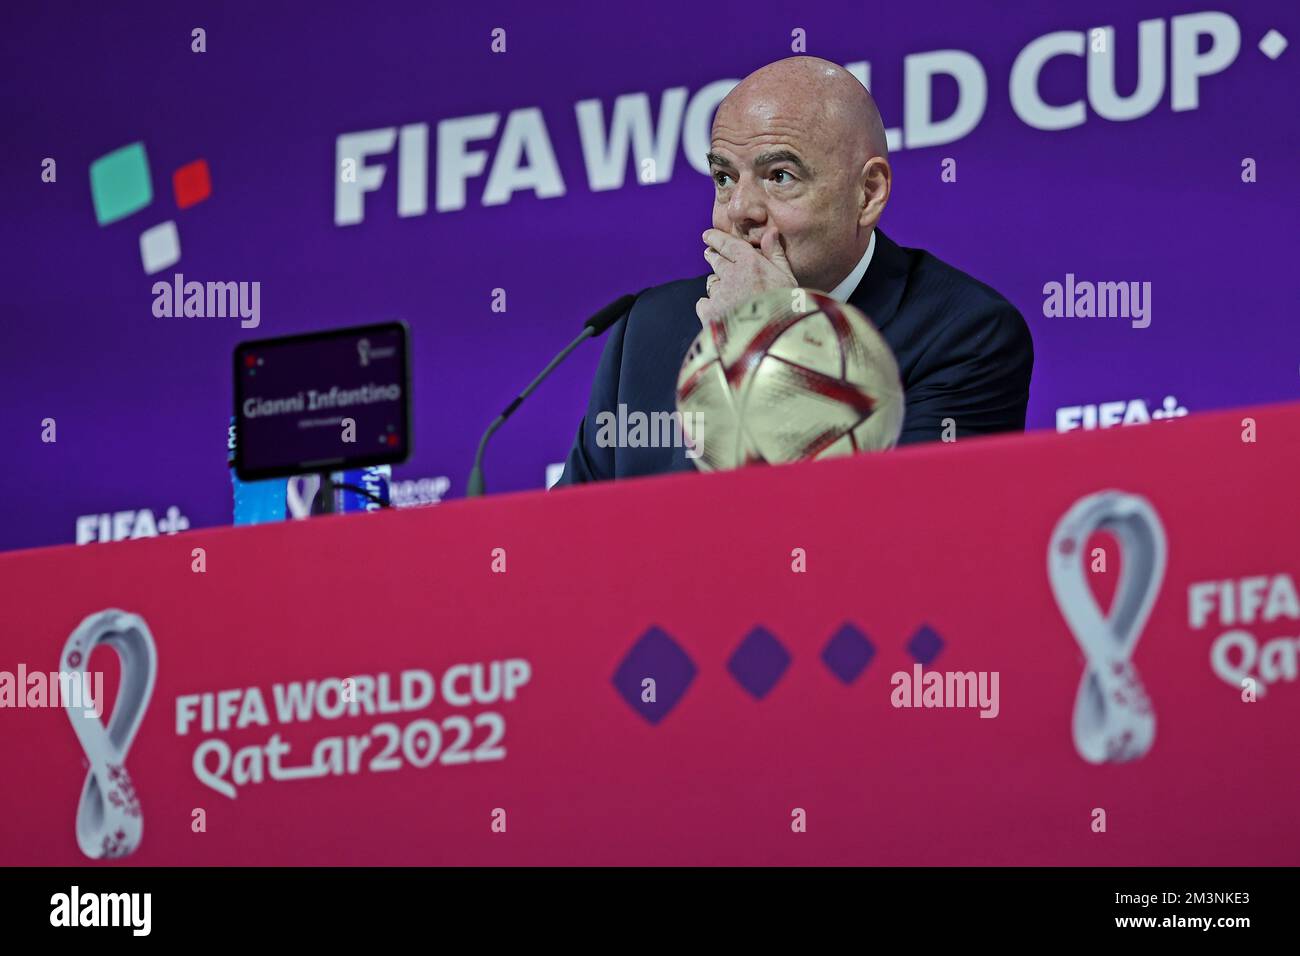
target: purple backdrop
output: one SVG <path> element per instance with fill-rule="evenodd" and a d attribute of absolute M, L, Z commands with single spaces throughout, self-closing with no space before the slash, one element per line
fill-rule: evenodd
<path fill-rule="evenodd" d="M 923 247 L 1003 291 L 1027 316 L 1037 347 L 1029 426 L 1061 429 L 1162 411 L 1205 409 L 1294 398 L 1300 390 L 1300 327 L 1293 316 L 1298 182 L 1296 48 L 1276 49 L 1300 38 L 1300 6 L 1282 2 L 983 3 L 930 0 L 901 4 L 708 4 L 666 0 L 652 5 L 512 6 L 397 4 L 230 5 L 183 12 L 174 4 L 7 6 L 0 32 L 4 281 L 0 289 L 0 341 L 6 396 L 0 408 L 0 549 L 83 540 L 229 522 L 232 501 L 225 452 L 232 347 L 240 340 L 400 317 L 412 326 L 415 457 L 395 471 L 401 501 L 460 496 L 480 430 L 595 309 L 623 292 L 706 271 L 698 235 L 709 224 L 712 184 L 686 160 L 693 129 L 707 132 L 709 88 L 790 53 L 802 30 L 808 52 L 844 63 L 870 63 L 870 83 L 889 128 L 904 128 L 884 228 L 901 244 Z M 563 460 L 583 408 L 600 345 L 587 345 L 494 442 L 486 471 L 491 492 L 543 487 L 547 465 Z M 1083 123 L 1056 130 L 1035 128 L 1011 95 L 1013 63 L 1036 39 L 1062 31 L 1110 42 L 1120 97 L 1136 90 L 1140 22 L 1151 21 L 1150 74 L 1160 93 L 1131 120 L 1106 119 L 1086 80 L 1094 55 L 1056 55 L 1031 77 L 1047 105 L 1083 102 Z M 632 110 L 643 93 L 661 133 L 683 133 L 651 183 L 640 183 L 642 143 L 628 149 L 621 187 L 593 189 L 589 176 L 602 162 L 584 153 L 576 104 L 595 99 L 605 135 L 619 96 Z M 191 280 L 260 282 L 260 326 L 244 329 L 237 318 L 155 317 L 152 285 L 179 272 Z M 1122 318 L 1045 317 L 1044 283 L 1086 280 L 1151 283 L 1149 328 Z M 88 171 L 95 160 L 135 141 L 146 147 L 154 198 L 147 206 L 107 226 L 97 224 Z M 979 121 L 928 146 L 921 120 L 970 107 L 972 88 L 939 71 L 928 110 L 904 80 L 938 50 L 967 52 L 988 84 Z M 362 173 L 384 166 L 378 189 L 340 186 L 341 136 L 427 124 L 427 171 L 398 161 L 418 155 L 419 131 L 361 160 Z M 483 203 L 494 170 L 543 167 L 550 144 L 564 193 L 529 187 Z M 175 222 L 182 256 L 156 275 L 145 274 L 139 235 L 169 220 Z M 211 196 L 180 209 L 171 175 L 198 158 L 210 168 Z M 473 134 L 460 152 L 486 152 L 481 172 L 449 160 L 458 128 Z M 420 182 L 427 182 L 427 213 L 399 216 L 399 186 L 417 209 Z M 1240 46 L 1222 68 L 1195 78 L 1225 47 L 1234 31 Z M 463 174 L 464 208 L 439 208 Z M 359 201 L 363 221 L 339 226 L 350 201 Z M 1218 36 L 1195 36 L 1207 9 Z M 206 52 L 193 52 L 193 29 L 205 30 Z M 492 52 L 493 29 L 504 29 L 505 52 Z M 443 121 L 486 115 L 491 119 L 439 128 Z M 495 289 L 505 290 L 506 312 L 493 311 Z"/>

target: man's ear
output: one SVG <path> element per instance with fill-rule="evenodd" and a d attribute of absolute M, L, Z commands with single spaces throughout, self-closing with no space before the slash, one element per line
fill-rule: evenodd
<path fill-rule="evenodd" d="M 879 220 L 889 200 L 892 180 L 892 171 L 887 160 L 879 156 L 870 158 L 864 166 L 861 174 L 862 192 L 862 205 L 859 215 L 859 225 L 864 230 L 873 229 Z"/>

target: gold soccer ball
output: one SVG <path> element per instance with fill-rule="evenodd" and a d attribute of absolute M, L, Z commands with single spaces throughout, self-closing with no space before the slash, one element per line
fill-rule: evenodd
<path fill-rule="evenodd" d="M 750 463 L 782 463 L 888 449 L 896 445 L 904 417 L 904 396 L 896 360 L 884 339 L 859 309 L 807 288 L 765 292 L 702 330 L 691 345 L 678 376 L 676 402 L 695 465 L 705 471 L 733 469 Z"/>

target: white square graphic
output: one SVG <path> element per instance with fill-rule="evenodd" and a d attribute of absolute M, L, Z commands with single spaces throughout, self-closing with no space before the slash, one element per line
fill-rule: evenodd
<path fill-rule="evenodd" d="M 1270 29 L 1260 41 L 1258 47 L 1269 59 L 1276 60 L 1288 46 L 1288 39 L 1275 29 Z"/>
<path fill-rule="evenodd" d="M 146 274 L 152 275 L 178 262 L 181 254 L 178 232 L 174 221 L 170 220 L 146 230 L 140 236 L 140 249 L 143 266 Z"/>

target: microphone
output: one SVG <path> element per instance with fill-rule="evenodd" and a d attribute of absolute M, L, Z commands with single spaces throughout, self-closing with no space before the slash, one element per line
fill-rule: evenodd
<path fill-rule="evenodd" d="M 581 343 L 590 338 L 598 337 L 629 311 L 638 295 L 624 295 L 603 308 L 587 319 L 582 332 L 559 353 L 527 387 L 515 398 L 489 426 L 481 438 L 467 484 L 466 497 L 476 497 L 484 494 L 484 485 L 482 464 L 487 443 L 493 435 L 552 371 Z"/>

